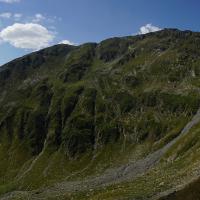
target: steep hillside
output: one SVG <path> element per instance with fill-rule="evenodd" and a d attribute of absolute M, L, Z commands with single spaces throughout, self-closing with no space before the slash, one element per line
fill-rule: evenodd
<path fill-rule="evenodd" d="M 179 200 L 183 194 L 186 199 L 191 190 L 197 196 L 192 199 L 200 198 L 198 189 L 200 169 L 200 133 L 200 33 L 188 31 L 180 31 L 176 29 L 164 29 L 164 30 L 149 34 L 119 38 L 112 38 L 98 43 L 89 43 L 78 46 L 58 45 L 36 52 L 15 60 L 5 65 L 0 68 L 0 194 L 2 199 L 168 199 Z"/>

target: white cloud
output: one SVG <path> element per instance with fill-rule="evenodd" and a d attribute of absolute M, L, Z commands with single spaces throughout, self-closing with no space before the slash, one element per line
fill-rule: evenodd
<path fill-rule="evenodd" d="M 20 0 L 0 0 L 0 2 L 7 3 L 16 3 L 22 1 Z"/>
<path fill-rule="evenodd" d="M 161 28 L 154 26 L 151 24 L 147 24 L 144 26 L 140 27 L 139 35 L 140 34 L 146 34 L 151 32 L 155 32 L 161 30 Z"/>
<path fill-rule="evenodd" d="M 9 19 L 14 19 L 15 21 L 19 21 L 21 19 L 22 15 L 21 13 L 17 13 L 3 12 L 5 13 L 0 13 L 0 18 Z"/>
<path fill-rule="evenodd" d="M 15 13 L 13 16 L 15 21 L 19 21 L 22 17 L 23 15 L 20 13 Z"/>
<path fill-rule="evenodd" d="M 68 40 L 61 40 L 63 41 L 59 42 L 59 44 L 64 44 L 71 45 L 75 45 L 75 43 L 71 42 Z"/>
<path fill-rule="evenodd" d="M 54 37 L 54 35 L 43 26 L 39 24 L 31 23 L 22 24 L 20 23 L 16 23 L 11 26 L 9 26 L 4 29 L 0 32 L 0 41 L 1 39 L 5 42 L 7 42 L 9 43 L 15 47 L 19 48 L 36 50 L 49 46 L 52 41 L 53 41 Z"/>
<path fill-rule="evenodd" d="M 46 17 L 39 13 L 37 13 L 36 15 L 35 13 L 34 20 L 33 18 L 32 22 L 37 23 L 42 21 L 46 19 Z"/>
<path fill-rule="evenodd" d="M 8 12 L 3 12 L 5 13 L 0 13 L 0 18 L 4 18 L 8 19 L 12 17 L 12 13 Z"/>

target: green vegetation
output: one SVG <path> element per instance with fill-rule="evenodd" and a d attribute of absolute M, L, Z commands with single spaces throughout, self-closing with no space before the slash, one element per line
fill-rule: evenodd
<path fill-rule="evenodd" d="M 33 189 L 45 190 L 44 188 L 63 181 L 82 181 L 103 174 L 106 170 L 115 168 L 140 159 L 157 150 L 162 148 L 179 135 L 185 126 L 192 118 L 200 107 L 200 66 L 200 33 L 170 29 L 166 29 L 161 31 L 149 34 L 129 37 L 108 39 L 98 44 L 94 43 L 88 43 L 80 46 L 58 45 L 36 52 L 15 60 L 1 67 L 0 72 L 0 177 L 0 195 L 16 190 L 29 191 L 21 195 L 30 196 Z M 74 193 L 61 191 L 59 199 L 146 199 L 191 180 L 200 161 L 199 156 L 200 139 L 198 134 L 200 129 L 198 124 L 190 130 L 190 134 L 177 141 L 154 167 L 135 179 L 101 187 L 97 186 L 86 191 L 81 190 Z M 168 199 L 178 199 L 190 190 L 195 190 L 198 180 Z M 48 199 L 57 199 L 53 196 Z"/>

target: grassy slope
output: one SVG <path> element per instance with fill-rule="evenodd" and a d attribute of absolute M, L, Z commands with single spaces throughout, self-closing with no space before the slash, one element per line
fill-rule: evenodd
<path fill-rule="evenodd" d="M 80 180 L 88 176 L 100 174 L 106 169 L 119 166 L 132 160 L 136 160 L 163 146 L 179 134 L 184 125 L 190 120 L 199 107 L 199 91 L 200 33 L 182 32 L 175 30 L 165 30 L 163 31 L 142 36 L 109 39 L 99 44 L 86 44 L 79 47 L 58 46 L 50 48 L 15 61 L 5 66 L 0 74 L 0 86 L 3 92 L 0 97 L 0 157 L 2 161 L 0 165 L 0 193 L 15 190 L 27 190 L 40 188 L 64 180 Z M 136 198 L 141 199 L 149 197 L 190 179 L 192 173 L 199 161 L 198 157 L 198 126 L 190 135 L 176 147 L 169 152 L 160 164 L 143 176 L 138 178 L 133 182 L 125 183 L 87 192 L 87 199 L 99 199 Z M 84 199 L 85 193 L 77 193 L 73 198 Z M 191 174 L 187 174 L 185 170 L 189 170 Z"/>

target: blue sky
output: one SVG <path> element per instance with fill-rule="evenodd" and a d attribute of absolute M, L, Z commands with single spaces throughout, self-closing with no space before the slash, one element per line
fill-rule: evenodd
<path fill-rule="evenodd" d="M 55 0 L 0 0 L 0 65 L 9 61 L 15 58 L 44 47 L 62 42 L 79 44 L 87 42 L 98 42 L 104 39 L 115 36 L 122 36 L 135 34 L 139 32 L 141 27 L 146 28 L 150 31 L 160 30 L 157 28 L 178 28 L 182 30 L 191 29 L 189 30 L 200 31 L 200 0 Z M 148 28 L 147 24 L 151 24 Z"/>

